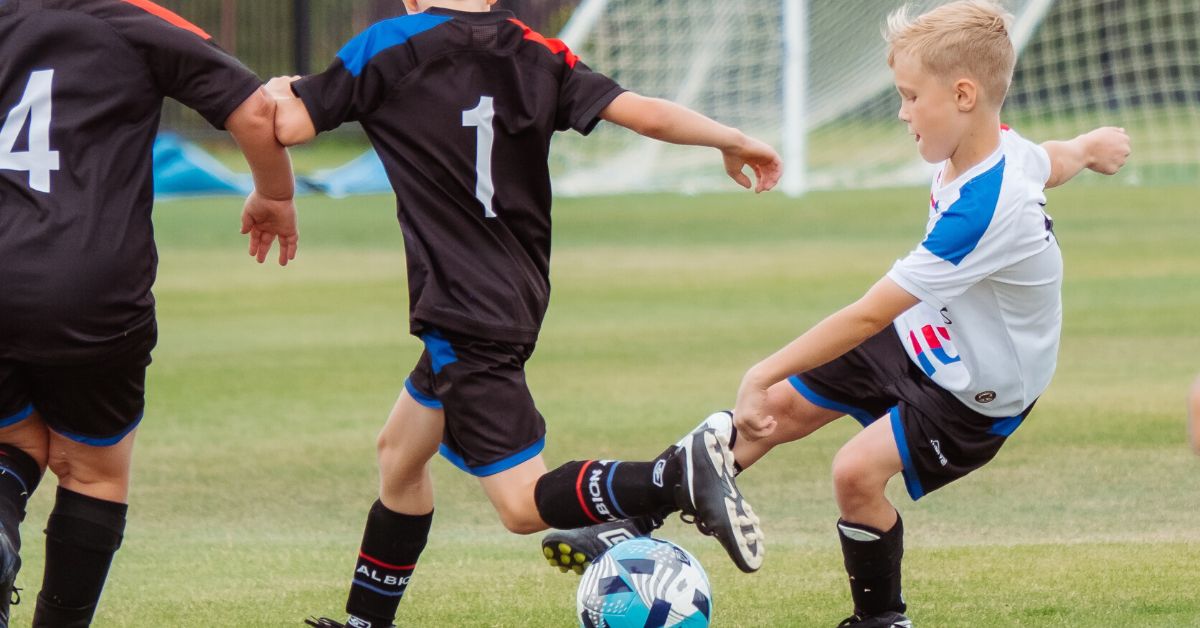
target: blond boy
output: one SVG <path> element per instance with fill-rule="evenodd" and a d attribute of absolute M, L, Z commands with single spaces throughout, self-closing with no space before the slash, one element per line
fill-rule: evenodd
<path fill-rule="evenodd" d="M 737 464 L 747 468 L 775 446 L 801 438 L 849 413 L 866 427 L 836 454 L 832 472 L 840 516 L 838 527 L 855 610 L 840 626 L 862 628 L 911 626 L 901 592 L 902 522 L 883 491 L 891 478 L 901 473 L 914 501 L 988 463 L 1027 415 L 1054 372 L 1060 334 L 1062 261 L 1050 218 L 1043 212 L 1045 187 L 1061 185 L 1085 168 L 1115 174 L 1129 155 L 1129 139 L 1122 129 L 1101 128 L 1068 141 L 1035 145 L 1000 124 L 1000 112 L 1016 60 L 1008 32 L 1011 16 L 992 1 L 966 0 L 948 4 L 913 19 L 901 8 L 888 21 L 889 62 L 901 100 L 899 113 L 926 162 L 941 164 L 932 186 L 926 238 L 857 301 L 832 315 L 745 373 L 731 424 L 728 413 L 711 416 L 705 425 L 711 429 L 723 419 Z M 583 531 L 547 536 L 551 547 L 590 548 Z"/>

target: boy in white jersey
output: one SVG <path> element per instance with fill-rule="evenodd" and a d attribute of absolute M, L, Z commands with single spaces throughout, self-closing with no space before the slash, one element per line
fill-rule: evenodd
<path fill-rule="evenodd" d="M 889 62 L 901 100 L 899 118 L 907 124 L 925 161 L 942 164 L 933 184 L 925 239 L 859 300 L 832 315 L 747 372 L 740 387 L 734 417 L 741 437 L 733 451 L 739 464 L 747 467 L 777 444 L 797 439 L 847 413 L 866 426 L 839 451 L 832 464 L 835 493 L 841 516 L 837 525 L 856 610 L 840 626 L 867 627 L 911 626 L 901 592 L 902 522 L 883 492 L 890 478 L 902 472 L 910 496 L 915 500 L 987 463 L 1028 413 L 1054 373 L 1060 333 L 1062 261 L 1050 218 L 1043 213 L 1045 187 L 1061 185 L 1085 168 L 1111 175 L 1123 165 L 1131 149 L 1124 129 L 1100 128 L 1069 141 L 1035 145 L 1000 124 L 1000 112 L 1013 72 L 1015 54 L 1007 31 L 1012 17 L 989 0 L 961 0 L 911 19 L 903 7 L 888 19 Z"/>
<path fill-rule="evenodd" d="M 1000 124 L 1000 110 L 1013 73 L 1015 54 L 1007 32 L 1012 16 L 988 0 L 965 0 L 944 5 L 912 20 L 903 7 L 888 20 L 889 61 L 901 99 L 899 118 L 908 125 L 924 160 L 942 165 L 932 187 L 926 238 L 856 302 L 835 313 L 746 373 L 739 390 L 732 426 L 727 412 L 714 415 L 705 422 L 710 428 L 724 422 L 738 467 L 747 468 L 777 444 L 797 440 L 849 413 L 866 427 L 836 454 L 832 471 L 840 514 L 838 528 L 855 609 L 839 626 L 862 628 L 911 626 L 901 592 L 902 523 L 883 491 L 891 478 L 901 473 L 914 500 L 988 463 L 1025 417 L 1054 372 L 1060 332 L 1062 261 L 1050 218 L 1043 213 L 1045 187 L 1061 185 L 1085 168 L 1113 175 L 1129 155 L 1129 139 L 1123 129 L 1101 128 L 1066 142 L 1031 143 Z M 547 556 L 595 553 L 597 531 L 550 534 L 543 543 Z"/>

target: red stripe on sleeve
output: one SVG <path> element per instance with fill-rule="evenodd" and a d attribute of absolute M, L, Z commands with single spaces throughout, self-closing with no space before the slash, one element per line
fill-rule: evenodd
<path fill-rule="evenodd" d="M 139 8 L 160 18 L 175 26 L 193 33 L 207 40 L 213 39 L 210 35 L 202 29 L 173 12 L 148 0 L 121 0 L 124 2 Z"/>
<path fill-rule="evenodd" d="M 564 42 L 558 39 L 547 39 L 516 18 L 511 18 L 508 20 L 523 29 L 524 39 L 535 42 L 545 47 L 555 54 L 564 53 L 564 57 L 565 61 L 569 67 L 574 68 L 579 58 L 574 54 Z"/>
<path fill-rule="evenodd" d="M 1000 127 L 1002 131 L 1009 131 L 1012 129 L 1009 125 L 1001 123 Z"/>

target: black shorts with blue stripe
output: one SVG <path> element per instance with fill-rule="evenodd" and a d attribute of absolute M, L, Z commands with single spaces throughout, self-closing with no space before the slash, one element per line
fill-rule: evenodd
<path fill-rule="evenodd" d="M 903 467 L 903 474 L 908 492 L 914 500 L 972 472 L 991 460 L 1032 409 L 1033 403 L 1016 417 L 988 417 L 972 410 L 934 382 L 911 361 L 893 327 L 889 326 L 846 354 L 818 368 L 789 378 L 793 387 L 812 404 L 852 416 L 864 426 L 884 417 L 891 421 Z"/>
<path fill-rule="evenodd" d="M 420 404 L 430 408 L 443 410 L 445 414 L 445 430 L 440 453 L 457 467 L 477 477 L 489 476 L 512 468 L 540 454 L 545 442 L 545 421 L 535 406 L 525 378 L 524 366 L 534 350 L 534 344 L 513 344 L 457 335 L 427 327 L 421 334 L 425 349 L 405 384 L 406 391 Z"/>
<path fill-rule="evenodd" d="M 76 442 L 101 447 L 114 445 L 122 440 L 140 424 L 144 413 L 146 372 L 151 360 L 151 352 L 157 341 L 157 327 L 153 324 L 138 332 L 127 348 L 106 357 L 80 364 L 41 364 L 0 358 L 0 428 L 16 425 L 37 414 L 51 430 Z"/>

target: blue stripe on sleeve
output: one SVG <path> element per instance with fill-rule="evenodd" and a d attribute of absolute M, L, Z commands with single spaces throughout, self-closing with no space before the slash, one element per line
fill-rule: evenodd
<path fill-rule="evenodd" d="M 420 13 L 386 20 L 372 26 L 348 42 L 337 55 L 349 72 L 356 77 L 360 75 L 367 64 L 374 56 L 389 48 L 401 45 L 414 36 L 431 29 L 452 19 L 451 17 Z"/>
<path fill-rule="evenodd" d="M 995 166 L 963 185 L 959 197 L 938 219 L 937 223 L 922 244 L 932 254 L 957 266 L 970 253 L 974 250 L 988 228 L 995 213 L 1001 188 L 1006 160 L 1002 158 Z"/>

